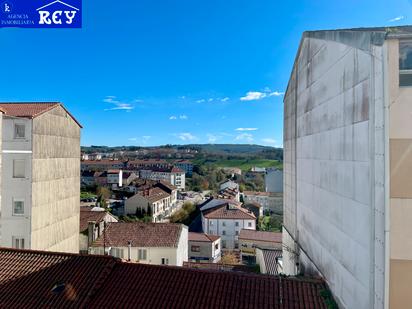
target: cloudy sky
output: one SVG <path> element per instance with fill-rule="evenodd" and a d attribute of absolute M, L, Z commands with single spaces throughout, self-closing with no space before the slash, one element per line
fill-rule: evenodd
<path fill-rule="evenodd" d="M 83 29 L 0 29 L 0 101 L 62 101 L 83 125 L 82 145 L 145 145 L 201 143 L 250 143 L 282 147 L 283 96 L 302 32 L 308 30 L 408 24 L 412 6 L 410 1 L 384 0 L 365 1 L 355 0 L 338 1 L 212 0 L 125 0 L 121 1 L 83 0 Z"/>

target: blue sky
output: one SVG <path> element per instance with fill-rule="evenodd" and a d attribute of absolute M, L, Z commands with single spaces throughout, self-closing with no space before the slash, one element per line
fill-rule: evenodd
<path fill-rule="evenodd" d="M 82 145 L 145 145 L 201 143 L 250 143 L 274 146 L 282 146 L 283 97 L 302 32 L 308 30 L 408 24 L 412 10 L 412 1 L 348 0 L 342 1 L 208 0 L 125 0 L 121 1 L 83 0 L 83 29 L 0 29 L 0 101 L 62 101 L 83 125 Z"/>

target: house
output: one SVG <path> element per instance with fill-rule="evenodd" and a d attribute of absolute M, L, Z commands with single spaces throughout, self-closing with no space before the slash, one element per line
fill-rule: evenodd
<path fill-rule="evenodd" d="M 129 186 L 131 182 L 138 178 L 137 174 L 135 172 L 131 171 L 123 171 L 122 176 L 122 186 Z"/>
<path fill-rule="evenodd" d="M 271 309 L 280 307 L 294 309 L 306 308 L 310 305 L 314 308 L 326 309 L 327 305 L 322 293 L 328 292 L 326 284 L 322 280 L 300 277 L 296 278 L 218 271 L 199 270 L 180 267 L 150 265 L 126 262 L 110 256 L 82 255 L 0 248 L 0 259 L 2 263 L 0 277 L 0 308 L 41 308 L 46 306 L 53 308 L 179 308 L 237 308 L 241 309 L 252 308 Z"/>
<path fill-rule="evenodd" d="M 222 170 L 226 173 L 231 175 L 232 178 L 236 176 L 234 175 L 242 175 L 242 170 L 240 168 L 232 167 L 224 167 Z"/>
<path fill-rule="evenodd" d="M 280 274 L 283 272 L 282 263 L 282 249 L 264 249 L 257 247 L 256 250 L 256 264 L 259 265 L 260 273 L 265 274 L 273 275 L 275 276 Z"/>
<path fill-rule="evenodd" d="M 84 171 L 98 171 L 102 172 L 103 171 L 121 169 L 125 169 L 126 165 L 126 163 L 120 160 L 112 160 L 107 159 L 103 160 L 87 160 L 81 161 L 81 170 Z"/>
<path fill-rule="evenodd" d="M 170 163 L 164 160 L 158 159 L 147 159 L 145 160 L 131 160 L 127 162 L 127 165 L 128 169 L 133 170 L 137 170 L 142 169 L 154 167 L 152 168 L 166 168 L 170 167 Z"/>
<path fill-rule="evenodd" d="M 233 188 L 227 187 L 224 189 L 219 191 L 218 196 L 219 199 L 232 199 L 238 202 L 240 202 L 240 193 L 238 189 L 237 188 Z"/>
<path fill-rule="evenodd" d="M 410 220 L 412 213 L 411 169 L 412 165 L 412 107 L 411 103 L 412 91 L 411 65 L 412 51 L 412 26 L 347 29 L 304 32 L 284 98 L 284 190 L 283 269 L 286 274 L 307 273 L 319 274 L 327 281 L 340 308 L 401 308 L 412 302 L 412 294 L 407 286 L 412 279 L 412 232 Z"/>
<path fill-rule="evenodd" d="M 252 203 L 258 203 L 262 206 L 263 212 L 273 212 L 279 214 L 283 213 L 283 193 L 264 192 L 252 191 L 243 191 L 243 199 L 245 204 Z"/>
<path fill-rule="evenodd" d="M 256 218 L 253 213 L 241 207 L 241 204 L 233 200 L 227 200 L 211 199 L 202 204 L 200 208 L 203 232 L 212 235 L 217 235 L 221 237 L 222 249 L 239 250 L 239 241 L 238 239 L 241 229 L 247 229 L 256 230 Z"/>
<path fill-rule="evenodd" d="M 108 170 L 106 173 L 107 180 L 106 181 L 107 185 L 112 188 L 118 188 L 123 186 L 123 171 L 121 170 Z"/>
<path fill-rule="evenodd" d="M 103 234 L 92 243 L 90 251 L 91 254 L 105 254 L 105 252 L 115 257 L 148 264 L 182 266 L 184 262 L 188 260 L 188 228 L 182 224 L 162 223 L 149 223 L 133 222 L 129 223 L 123 222 L 106 223 L 106 228 Z"/>
<path fill-rule="evenodd" d="M 148 189 L 139 192 L 125 201 L 125 213 L 128 215 L 148 215 L 152 217 L 153 222 L 163 222 L 166 218 L 170 216 L 172 212 L 172 196 L 166 191 L 159 187 L 156 187 Z"/>
<path fill-rule="evenodd" d="M 243 207 L 248 210 L 252 212 L 256 217 L 257 218 L 264 216 L 263 208 L 261 204 L 257 202 L 251 201 L 253 202 L 245 202 L 242 207 Z"/>
<path fill-rule="evenodd" d="M 80 150 L 80 132 L 82 127 L 61 103 L 53 102 L 43 103 L 0 103 L 0 108 L 2 121 L 1 140 L 2 144 L 1 165 L 1 207 L 0 230 L 1 236 L 0 245 L 4 247 L 25 248 L 40 250 L 49 250 L 65 252 L 78 252 L 79 245 L 80 170 L 79 166 Z"/>
<path fill-rule="evenodd" d="M 97 172 L 91 171 L 82 171 L 81 174 L 81 186 L 83 187 L 87 187 L 92 186 L 96 184 L 95 173 Z"/>
<path fill-rule="evenodd" d="M 188 252 L 189 256 L 188 259 L 190 262 L 211 263 L 216 263 L 220 261 L 221 255 L 221 239 L 219 236 L 202 233 L 189 232 L 189 237 L 188 235 L 189 243 Z"/>
<path fill-rule="evenodd" d="M 144 168 L 139 171 L 139 177 L 142 179 L 146 179 L 159 181 L 162 180 L 170 183 L 174 186 L 181 190 L 185 190 L 185 172 L 177 167 L 173 167 L 161 168 L 154 167 L 150 168 Z"/>
<path fill-rule="evenodd" d="M 96 207 L 80 207 L 80 229 L 79 252 L 82 253 L 87 253 L 90 244 L 103 234 L 104 227 L 105 223 L 112 222 L 117 222 L 118 220 L 113 216 L 102 208 Z"/>
<path fill-rule="evenodd" d="M 235 182 L 232 180 L 226 180 L 226 181 L 219 185 L 219 190 L 222 191 L 220 190 L 225 190 L 227 188 L 233 189 L 237 189 L 239 192 L 239 185 Z"/>
<path fill-rule="evenodd" d="M 282 233 L 268 232 L 264 231 L 260 231 L 245 229 L 241 229 L 239 236 L 239 242 L 242 256 L 242 260 L 252 263 L 256 263 L 256 248 L 267 249 L 275 249 L 282 250 Z"/>
<path fill-rule="evenodd" d="M 283 193 L 283 170 L 282 170 L 275 168 L 267 168 L 265 172 L 264 179 L 265 187 L 265 191 L 268 192 Z"/>

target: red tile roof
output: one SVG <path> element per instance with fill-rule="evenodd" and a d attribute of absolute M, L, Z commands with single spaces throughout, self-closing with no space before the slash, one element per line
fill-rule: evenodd
<path fill-rule="evenodd" d="M 189 232 L 189 237 L 188 235 L 189 241 L 206 242 L 213 242 L 221 238 L 220 237 L 220 236 L 213 235 L 209 235 L 204 233 L 201 233 Z"/>
<path fill-rule="evenodd" d="M 105 211 L 92 211 L 90 210 L 94 207 L 80 207 L 80 232 L 82 232 L 88 229 L 88 222 L 90 221 L 94 221 L 97 223 L 101 222 L 107 214 Z"/>
<path fill-rule="evenodd" d="M 82 255 L 10 249 L 1 248 L 0 253 L 0 307 L 5 308 L 200 308 L 263 308 L 300 308 L 327 308 L 320 292 L 326 289 L 325 283 L 319 280 L 300 278 L 282 278 L 273 276 L 190 269 L 174 267 L 126 263 L 112 257 L 106 256 Z"/>
<path fill-rule="evenodd" d="M 239 239 L 249 240 L 256 241 L 260 241 L 278 243 L 282 243 L 282 233 L 278 232 L 278 233 L 274 232 L 256 231 L 254 230 L 242 229 L 239 235 Z"/>
<path fill-rule="evenodd" d="M 72 118 L 80 127 L 82 127 L 80 123 L 73 117 L 61 103 L 57 102 L 4 102 L 0 104 L 0 110 L 4 112 L 8 116 L 28 118 L 32 119 L 60 105 Z"/>
<path fill-rule="evenodd" d="M 103 247 L 104 241 L 107 247 L 127 247 L 130 240 L 133 247 L 177 247 L 181 234 L 183 228 L 183 224 L 163 223 L 150 223 L 132 222 L 128 223 L 124 222 L 116 222 L 112 223 L 107 223 L 105 233 L 98 238 L 92 245 L 95 247 Z"/>
<path fill-rule="evenodd" d="M 140 191 L 136 194 L 144 197 L 151 203 L 153 203 L 166 198 L 170 196 L 170 194 L 162 189 L 163 188 L 155 187 L 154 188 L 150 188 L 142 191 Z"/>
<path fill-rule="evenodd" d="M 251 219 L 255 220 L 256 218 L 254 214 L 243 208 L 234 206 L 233 207 L 229 207 L 226 205 L 221 205 L 221 206 L 207 210 L 203 212 L 204 217 L 210 219 L 247 219 L 251 220 Z"/>

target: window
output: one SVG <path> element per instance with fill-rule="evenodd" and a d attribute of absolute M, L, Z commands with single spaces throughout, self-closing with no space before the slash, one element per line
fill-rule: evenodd
<path fill-rule="evenodd" d="M 19 159 L 15 159 L 17 160 L 13 160 L 13 178 L 25 178 L 25 160 Z"/>
<path fill-rule="evenodd" d="M 235 231 L 235 235 L 238 236 L 239 235 L 239 231 Z"/>
<path fill-rule="evenodd" d="M 14 124 L 14 138 L 17 139 L 24 139 L 25 137 L 25 125 L 20 123 L 21 124 L 16 124 L 18 123 Z"/>
<path fill-rule="evenodd" d="M 147 258 L 147 250 L 145 249 L 139 249 L 138 252 L 138 260 L 146 260 Z"/>
<path fill-rule="evenodd" d="M 226 226 L 226 222 L 224 220 L 222 223 L 222 226 Z"/>
<path fill-rule="evenodd" d="M 20 199 L 14 199 L 13 202 L 13 215 L 24 215 L 24 200 Z"/>
<path fill-rule="evenodd" d="M 222 230 L 222 235 L 226 235 L 226 231 L 224 230 Z"/>
<path fill-rule="evenodd" d="M 219 244 L 217 244 L 219 243 L 215 244 L 215 250 L 218 250 L 219 248 Z"/>
<path fill-rule="evenodd" d="M 161 264 L 164 265 L 168 265 L 169 263 L 169 259 L 167 258 L 162 258 L 161 260 Z"/>
<path fill-rule="evenodd" d="M 402 86 L 412 86 L 412 41 L 400 41 L 399 44 L 399 85 Z"/>
<path fill-rule="evenodd" d="M 226 248 L 226 241 L 224 240 L 222 240 L 222 248 Z"/>
<path fill-rule="evenodd" d="M 213 221 L 209 221 L 209 225 L 212 226 L 213 225 Z"/>
<path fill-rule="evenodd" d="M 191 247 L 191 251 L 194 252 L 200 252 L 200 246 L 198 246 L 192 245 Z"/>
<path fill-rule="evenodd" d="M 248 227 L 252 227 L 252 223 L 250 222 L 248 222 Z"/>
<path fill-rule="evenodd" d="M 235 242 L 235 249 L 238 249 L 239 247 L 239 246 L 238 242 Z"/>
<path fill-rule="evenodd" d="M 123 258 L 124 254 L 124 250 L 119 248 L 112 248 L 111 251 L 111 255 L 118 258 Z"/>
<path fill-rule="evenodd" d="M 238 227 L 239 226 L 239 222 L 235 222 L 235 226 Z"/>
<path fill-rule="evenodd" d="M 13 248 L 20 249 L 24 249 L 24 238 L 18 237 L 14 237 L 13 235 L 12 240 L 13 244 Z"/>

